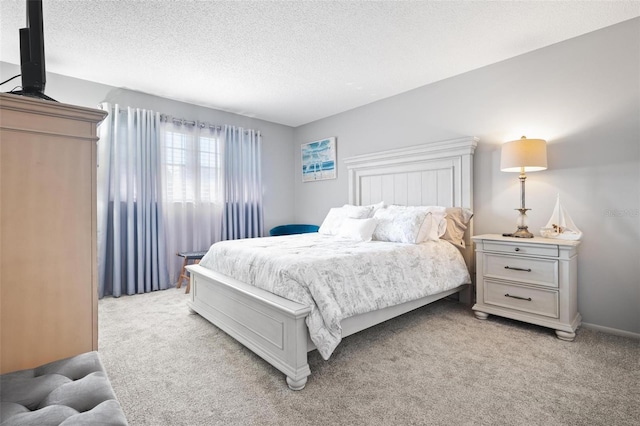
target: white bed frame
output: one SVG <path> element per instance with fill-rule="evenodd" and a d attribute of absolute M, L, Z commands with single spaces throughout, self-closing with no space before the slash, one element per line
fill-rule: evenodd
<path fill-rule="evenodd" d="M 316 349 L 310 339 L 305 319 L 312 308 L 289 300 L 198 265 L 187 266 L 191 276 L 191 288 L 189 308 L 204 317 L 285 374 L 288 386 L 293 390 L 303 389 L 311 372 L 307 360 L 307 352 Z M 349 174 L 349 202 L 360 206 L 383 201 L 388 204 L 417 205 L 434 205 L 473 208 L 473 156 L 478 140 L 472 137 L 468 137 L 353 157 L 344 160 Z M 470 303 L 473 296 L 472 286 L 465 284 L 452 290 L 343 320 L 341 324 L 344 337 L 458 292 L 461 300 Z M 466 249 L 462 253 L 469 268 L 473 272 L 472 226 L 465 235 Z"/>

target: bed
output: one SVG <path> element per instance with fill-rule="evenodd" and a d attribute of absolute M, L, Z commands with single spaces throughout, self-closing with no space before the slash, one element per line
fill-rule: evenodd
<path fill-rule="evenodd" d="M 251 274 L 233 273 L 234 266 L 219 264 L 217 270 L 206 268 L 206 256 L 200 264 L 187 267 L 191 274 L 191 288 L 189 308 L 214 324 L 285 374 L 288 387 L 293 390 L 303 389 L 311 372 L 307 360 L 307 352 L 317 348 L 311 336 L 318 331 L 306 323 L 313 324 L 317 316 L 313 304 L 296 302 L 268 290 L 268 284 L 261 287 L 247 283 L 253 279 Z M 388 204 L 412 206 L 436 206 L 472 208 L 473 155 L 478 139 L 469 137 L 352 157 L 345 160 L 349 178 L 349 204 L 358 206 L 371 205 L 383 201 Z M 437 289 L 413 299 L 355 314 L 350 313 L 344 318 L 338 316 L 340 334 L 342 338 L 458 292 L 461 302 L 470 303 L 473 296 L 473 286 L 467 281 L 445 289 Z M 287 245 L 292 246 L 308 244 L 301 240 L 316 238 L 311 244 L 316 247 L 329 242 L 318 234 L 310 236 L 270 237 L 246 241 L 243 245 L 253 245 L 255 250 L 265 250 L 262 246 L 272 239 L 293 238 Z M 449 247 L 444 249 L 460 250 L 468 272 L 473 272 L 472 223 L 464 234 L 463 247 Z M 332 350 L 326 350 L 323 343 L 318 348 L 325 360 Z M 224 251 L 217 255 L 231 256 L 232 251 Z M 231 249 L 224 242 L 219 248 Z M 441 245 L 434 242 L 433 247 Z"/>

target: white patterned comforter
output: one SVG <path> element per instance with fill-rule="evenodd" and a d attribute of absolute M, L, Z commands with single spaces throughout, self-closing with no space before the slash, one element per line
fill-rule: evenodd
<path fill-rule="evenodd" d="M 225 241 L 214 244 L 200 262 L 202 266 L 271 292 L 285 298 L 311 307 L 311 312 L 306 320 L 311 338 L 323 358 L 328 359 L 341 340 L 341 321 L 345 318 L 399 304 L 450 289 L 471 281 L 462 256 L 456 247 L 445 241 L 410 244 L 375 241 L 357 242 L 326 235 L 312 233 L 306 234 Z"/>

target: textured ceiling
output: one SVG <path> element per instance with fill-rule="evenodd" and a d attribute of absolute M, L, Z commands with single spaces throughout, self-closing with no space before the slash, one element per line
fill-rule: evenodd
<path fill-rule="evenodd" d="M 403 2 L 399 1 L 316 1 L 294 2 L 272 1 L 186 1 L 44 0 L 45 43 L 47 71 L 152 94 L 293 126 L 297 126 L 403 92 L 639 16 L 640 1 L 520 1 L 516 2 L 448 1 Z M 0 0 L 0 61 L 19 64 L 18 28 L 25 26 L 25 0 Z"/>

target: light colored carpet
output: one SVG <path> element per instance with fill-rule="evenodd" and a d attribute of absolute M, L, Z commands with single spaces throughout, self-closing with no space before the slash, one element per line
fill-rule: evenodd
<path fill-rule="evenodd" d="M 343 425 L 639 425 L 640 418 L 640 342 L 581 328 L 574 342 L 561 342 L 551 330 L 492 316 L 486 321 L 477 321 L 469 308 L 448 300 L 438 302 L 344 339 L 329 361 L 325 361 L 314 351 L 309 354 L 311 375 L 305 389 L 299 392 L 289 391 L 282 374 L 204 319 L 188 310 L 184 290 L 171 289 L 147 294 L 104 299 L 99 302 L 99 352 L 118 398 L 131 425 Z"/>

